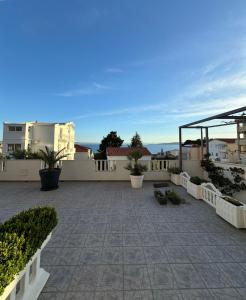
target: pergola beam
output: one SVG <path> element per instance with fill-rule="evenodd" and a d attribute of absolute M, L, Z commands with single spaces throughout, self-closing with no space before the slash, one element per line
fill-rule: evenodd
<path fill-rule="evenodd" d="M 239 124 L 240 120 L 246 120 L 246 117 L 244 112 L 242 116 L 237 116 L 239 115 L 234 116 L 233 114 L 238 114 L 238 113 L 246 111 L 246 106 L 245 106 L 229 111 L 219 114 L 206 118 L 186 124 L 179 127 L 179 166 L 182 171 L 182 129 L 186 128 L 191 129 L 200 129 L 201 131 L 201 144 L 203 147 L 203 130 L 205 127 L 206 137 L 206 149 L 207 155 L 209 152 L 209 144 L 208 129 L 211 128 L 223 126 L 234 125 Z M 214 120 L 220 120 L 223 119 L 233 120 L 235 121 L 226 122 L 223 124 L 208 125 L 206 126 L 197 125 L 206 122 Z"/>
<path fill-rule="evenodd" d="M 206 122 L 224 117 L 231 116 L 233 114 L 239 113 L 244 111 L 246 110 L 246 106 L 233 110 L 223 113 L 213 116 L 196 121 L 186 124 L 181 127 L 185 128 L 190 127 L 190 126 Z"/>

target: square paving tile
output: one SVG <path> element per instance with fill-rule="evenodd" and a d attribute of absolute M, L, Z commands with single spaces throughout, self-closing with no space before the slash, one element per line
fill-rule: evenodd
<path fill-rule="evenodd" d="M 102 254 L 103 248 L 99 247 L 94 247 L 92 248 L 83 248 L 80 254 L 80 256 L 78 260 L 78 264 L 81 265 L 100 264 L 102 260 L 101 258 Z"/>
<path fill-rule="evenodd" d="M 68 266 L 70 267 L 64 266 L 54 266 L 52 267 L 47 268 L 49 267 L 44 268 L 50 273 L 50 276 L 43 290 L 43 292 L 64 292 L 68 290 L 72 281 L 72 276 L 74 272 L 74 267 Z"/>
<path fill-rule="evenodd" d="M 146 261 L 147 264 L 151 264 L 166 263 L 168 262 L 168 258 L 166 253 L 165 252 L 162 247 L 143 247 L 145 257 Z"/>
<path fill-rule="evenodd" d="M 105 247 L 122 246 L 123 244 L 123 235 L 121 234 L 115 233 L 111 233 L 113 234 L 106 234 L 105 236 L 104 245 Z"/>
<path fill-rule="evenodd" d="M 151 286 L 154 289 L 171 289 L 175 288 L 174 276 L 171 268 L 169 264 L 158 264 L 156 265 L 149 265 L 148 268 L 150 276 Z"/>
<path fill-rule="evenodd" d="M 71 282 L 70 289 L 73 291 L 95 291 L 98 283 L 99 272 L 100 270 L 100 266 L 95 266 L 92 265 L 88 266 L 80 266 L 75 268 Z"/>
<path fill-rule="evenodd" d="M 174 290 L 176 289 L 170 290 L 163 289 L 161 290 L 153 290 L 153 294 L 154 300 L 183 300 L 182 295 L 180 290 Z"/>
<path fill-rule="evenodd" d="M 238 263 L 220 263 L 216 265 L 218 266 L 220 270 L 222 270 L 224 274 L 225 274 L 232 284 L 230 285 L 233 287 L 246 287 L 246 269 L 245 269 Z"/>
<path fill-rule="evenodd" d="M 99 275 L 98 279 L 97 290 L 122 290 L 123 288 L 123 269 L 122 265 L 109 265 L 107 266 L 100 266 Z"/>
<path fill-rule="evenodd" d="M 124 294 L 124 300 L 154 300 L 153 295 L 151 290 L 141 290 L 139 291 L 125 291 Z"/>
<path fill-rule="evenodd" d="M 182 290 L 181 292 L 183 299 L 184 300 L 210 300 L 214 298 L 208 289 L 189 289 L 185 290 Z"/>
<path fill-rule="evenodd" d="M 145 264 L 146 262 L 144 252 L 142 248 L 140 247 L 123 247 L 124 259 L 124 264 Z"/>
<path fill-rule="evenodd" d="M 102 250 L 102 254 L 101 263 L 104 264 L 123 264 L 123 248 L 121 247 L 112 247 L 110 248 L 103 248 Z"/>
<path fill-rule="evenodd" d="M 150 289 L 150 281 L 148 272 L 147 267 L 146 265 L 124 265 L 124 289 L 129 290 L 133 290 Z"/>
<path fill-rule="evenodd" d="M 231 287 L 231 283 L 228 279 L 228 278 L 216 264 L 211 263 L 209 264 L 195 264 L 195 269 L 196 269 L 208 288 L 218 288 Z"/>
<path fill-rule="evenodd" d="M 88 234 L 85 241 L 85 247 L 99 247 L 104 245 L 104 243 L 105 235 L 103 234 L 97 234 L 93 233 L 95 234 Z"/>
<path fill-rule="evenodd" d="M 196 288 L 205 288 L 205 285 L 199 274 L 193 266 L 192 264 L 171 264 L 172 268 L 175 278 L 177 288 L 191 288 L 189 289 Z"/>
<path fill-rule="evenodd" d="M 211 293 L 215 298 L 217 300 L 217 299 L 222 300 L 241 300 L 243 299 L 241 295 L 238 293 L 236 289 L 230 288 L 227 288 L 223 289 L 214 289 L 210 290 Z"/>

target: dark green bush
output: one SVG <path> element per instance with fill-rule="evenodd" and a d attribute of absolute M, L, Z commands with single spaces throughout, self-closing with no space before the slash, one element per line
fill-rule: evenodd
<path fill-rule="evenodd" d="M 191 182 L 196 185 L 200 185 L 204 182 L 206 182 L 204 180 L 197 176 L 192 177 L 190 178 L 190 182 Z"/>
<path fill-rule="evenodd" d="M 168 172 L 172 174 L 176 174 L 179 175 L 182 171 L 180 168 L 176 167 L 170 167 L 169 169 L 168 167 Z"/>
<path fill-rule="evenodd" d="M 229 196 L 225 197 L 222 197 L 224 200 L 236 206 L 243 206 L 243 204 L 239 201 L 231 197 L 227 197 Z"/>
<path fill-rule="evenodd" d="M 160 205 L 164 205 L 167 204 L 167 199 L 163 193 L 159 190 L 155 190 L 157 191 L 154 191 L 154 195 L 157 200 L 158 201 Z"/>
<path fill-rule="evenodd" d="M 178 205 L 181 203 L 181 198 L 173 191 L 166 191 L 166 196 L 168 199 L 169 200 L 173 203 L 171 204 Z"/>
<path fill-rule="evenodd" d="M 50 207 L 40 207 L 32 209 L 22 212 L 4 223 L 0 225 L 0 295 L 3 293 L 4 289 L 13 279 L 16 274 L 21 271 L 30 259 L 40 247 L 49 234 L 57 224 L 57 217 L 55 209 Z"/>

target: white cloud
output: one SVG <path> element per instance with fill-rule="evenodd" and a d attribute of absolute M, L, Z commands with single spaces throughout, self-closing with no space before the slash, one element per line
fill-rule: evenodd
<path fill-rule="evenodd" d="M 55 96 L 66 97 L 73 97 L 87 95 L 99 94 L 100 93 L 104 90 L 108 90 L 112 88 L 111 87 L 95 82 L 94 83 L 86 87 L 78 89 L 75 89 L 67 91 L 62 92 L 54 93 Z"/>

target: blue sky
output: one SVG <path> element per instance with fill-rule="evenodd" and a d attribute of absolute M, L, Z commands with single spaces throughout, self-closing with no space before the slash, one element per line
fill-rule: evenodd
<path fill-rule="evenodd" d="M 0 121 L 74 121 L 76 128 L 76 140 L 84 142 L 97 142 L 111 130 L 116 130 L 127 143 L 135 131 L 139 132 L 144 142 L 169 142 L 178 140 L 177 126 L 216 113 L 246 105 L 246 0 L 188 0 L 184 1 L 176 0 L 169 1 L 161 0 L 89 0 L 41 0 L 0 0 Z M 235 132 L 228 127 L 211 130 L 211 136 L 234 136 Z M 199 138 L 198 132 L 189 131 L 190 137 Z"/>

